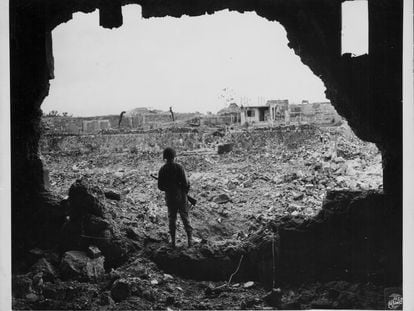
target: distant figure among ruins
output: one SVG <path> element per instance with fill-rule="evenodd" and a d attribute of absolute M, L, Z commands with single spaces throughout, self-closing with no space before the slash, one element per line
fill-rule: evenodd
<path fill-rule="evenodd" d="M 166 162 L 159 171 L 158 176 L 158 187 L 160 190 L 165 192 L 165 198 L 168 209 L 169 227 L 172 248 L 175 248 L 177 212 L 179 213 L 187 235 L 188 241 L 188 247 L 192 246 L 192 229 L 189 218 L 189 206 L 187 196 L 190 186 L 183 167 L 174 161 L 176 154 L 175 150 L 171 148 L 166 148 L 163 152 L 163 158 Z"/>
<path fill-rule="evenodd" d="M 170 108 L 169 106 L 169 110 L 171 114 L 172 121 L 174 122 L 175 120 L 174 113 L 171 106 Z"/>

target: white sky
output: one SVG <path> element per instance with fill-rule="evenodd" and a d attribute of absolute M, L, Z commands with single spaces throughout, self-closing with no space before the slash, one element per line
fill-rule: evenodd
<path fill-rule="evenodd" d="M 145 19 L 141 18 L 141 8 L 135 5 L 123 6 L 124 23 L 121 28 L 109 30 L 99 26 L 98 10 L 91 14 L 76 13 L 72 20 L 57 27 L 53 32 L 53 46 L 55 62 L 55 79 L 51 81 L 50 93 L 42 105 L 43 111 L 56 110 L 79 116 L 115 114 L 138 107 L 148 107 L 165 110 L 172 106 L 175 111 L 183 112 L 198 111 L 203 112 L 210 111 L 215 112 L 225 106 L 222 96 L 224 88 L 231 89 L 226 95 L 234 95 L 238 104 L 240 98 L 250 98 L 252 104 L 256 104 L 259 99 L 287 99 L 296 102 L 306 99 L 313 101 L 325 101 L 325 88 L 321 80 L 312 73 L 288 47 L 285 29 L 278 22 L 270 22 L 254 13 L 240 13 L 224 11 L 206 16 L 174 18 L 169 17 Z"/>
<path fill-rule="evenodd" d="M 364 0 L 346 1 L 342 3 L 342 50 L 342 54 L 347 53 L 351 53 L 354 57 L 368 53 L 368 1 Z"/>

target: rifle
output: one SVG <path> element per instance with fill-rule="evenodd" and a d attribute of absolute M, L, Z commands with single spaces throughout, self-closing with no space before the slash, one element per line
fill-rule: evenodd
<path fill-rule="evenodd" d="M 197 202 L 197 200 L 192 197 L 191 196 L 187 194 L 187 198 L 191 205 L 195 206 Z M 154 176 L 156 175 L 150 174 L 151 177 L 157 180 L 158 180 L 158 177 Z"/>

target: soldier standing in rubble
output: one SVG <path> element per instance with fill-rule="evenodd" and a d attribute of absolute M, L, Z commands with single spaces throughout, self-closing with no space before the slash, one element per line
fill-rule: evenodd
<path fill-rule="evenodd" d="M 177 213 L 179 213 L 188 237 L 188 247 L 192 247 L 192 228 L 189 219 L 189 206 L 187 196 L 190 186 L 189 181 L 188 181 L 183 167 L 174 161 L 176 154 L 174 149 L 170 148 L 166 148 L 163 152 L 163 158 L 166 162 L 159 171 L 158 178 L 158 187 L 160 190 L 165 192 L 165 198 L 168 209 L 169 227 L 172 248 L 175 248 L 176 228 Z"/>

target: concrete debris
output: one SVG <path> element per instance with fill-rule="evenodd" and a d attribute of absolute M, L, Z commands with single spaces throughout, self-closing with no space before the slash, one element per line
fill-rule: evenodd
<path fill-rule="evenodd" d="M 101 251 L 98 247 L 94 246 L 89 246 L 87 250 L 87 254 L 90 258 L 94 259 L 99 257 L 102 256 L 102 252 Z"/>
<path fill-rule="evenodd" d="M 233 148 L 233 144 L 231 143 L 225 143 L 227 144 L 222 144 L 217 146 L 217 152 L 218 154 L 222 154 L 226 153 L 231 152 Z"/>
<path fill-rule="evenodd" d="M 111 297 L 113 298 L 115 302 L 119 302 L 127 298 L 131 294 L 130 285 L 130 283 L 126 280 L 124 279 L 120 279 L 115 281 L 111 289 Z"/>
<path fill-rule="evenodd" d="M 100 257 L 95 259 L 90 259 L 84 252 L 78 251 L 68 251 L 63 255 L 62 260 L 60 265 L 60 269 L 63 279 L 73 279 L 95 281 L 99 280 L 105 274 L 104 265 L 104 257 Z"/>
<path fill-rule="evenodd" d="M 250 265 L 260 263 L 260 267 L 271 267 L 271 243 L 277 243 L 269 232 L 263 236 L 259 234 L 263 228 L 271 229 L 281 220 L 287 225 L 279 231 L 287 237 L 292 248 L 299 247 L 295 237 L 322 209 L 328 190 L 337 191 L 348 189 L 353 191 L 382 190 L 381 156 L 375 145 L 359 141 L 345 125 L 338 127 L 292 126 L 288 127 L 233 129 L 212 129 L 201 124 L 196 127 L 157 129 L 119 135 L 115 133 L 54 138 L 43 138 L 42 154 L 49 171 L 50 190 L 62 197 L 69 195 L 64 205 L 68 212 L 68 218 L 62 230 L 62 257 L 59 265 L 42 250 L 32 250 L 28 267 L 32 266 L 30 274 L 13 278 L 13 293 L 16 307 L 25 299 L 31 304 L 25 309 L 97 309 L 101 307 L 112 309 L 232 309 L 240 307 L 249 309 L 288 308 L 304 309 L 313 307 L 348 308 L 352 307 L 381 309 L 379 294 L 383 295 L 381 286 L 362 284 L 357 289 L 350 283 L 307 283 L 302 286 L 264 291 L 265 282 L 248 274 Z M 158 191 L 156 183 L 150 176 L 162 165 L 161 151 L 167 144 L 176 148 L 179 162 L 186 168 L 191 185 L 190 194 L 198 200 L 198 205 L 191 209 L 191 219 L 194 229 L 194 247 L 187 250 L 185 233 L 178 222 L 176 250 L 168 247 L 167 211 L 163 194 Z M 233 279 L 229 287 L 226 282 L 235 271 L 242 255 L 246 255 Z M 259 271 L 264 280 L 272 281 L 270 273 Z M 259 253 L 251 252 L 255 245 L 262 245 Z M 292 259 L 302 263 L 307 256 Z M 328 209 L 322 212 L 330 215 Z"/>
<path fill-rule="evenodd" d="M 40 258 L 32 267 L 31 270 L 33 273 L 37 273 L 41 272 L 43 275 L 43 279 L 46 281 L 52 281 L 56 279 L 57 275 L 56 269 L 53 266 L 48 260 L 44 258 Z"/>
<path fill-rule="evenodd" d="M 266 294 L 263 298 L 263 300 L 271 306 L 274 307 L 280 307 L 281 303 L 282 296 L 282 292 L 280 288 L 273 288 L 271 291 Z"/>
<path fill-rule="evenodd" d="M 172 275 L 168 274 L 164 274 L 163 277 L 164 280 L 170 280 L 174 279 Z"/>
<path fill-rule="evenodd" d="M 226 194 L 220 194 L 212 198 L 212 201 L 218 204 L 223 204 L 231 201 L 231 198 Z"/>
<path fill-rule="evenodd" d="M 99 305 L 104 306 L 112 306 L 114 303 L 114 301 L 112 297 L 111 296 L 110 292 L 104 292 L 101 296 L 100 298 Z"/>
<path fill-rule="evenodd" d="M 245 288 L 250 288 L 254 286 L 256 284 L 252 281 L 250 281 L 243 284 L 244 289 Z"/>
<path fill-rule="evenodd" d="M 106 190 L 104 193 L 105 197 L 112 200 L 120 201 L 121 199 L 121 195 L 117 192 L 113 190 Z"/>

